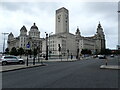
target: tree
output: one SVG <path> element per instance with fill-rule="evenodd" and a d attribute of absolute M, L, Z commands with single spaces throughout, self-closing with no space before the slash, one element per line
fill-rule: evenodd
<path fill-rule="evenodd" d="M 86 49 L 82 49 L 81 53 L 84 54 L 92 54 L 91 50 Z"/>
<path fill-rule="evenodd" d="M 18 53 L 15 47 L 13 47 L 10 52 L 11 55 L 13 55 L 17 56 L 18 54 Z"/>
<path fill-rule="evenodd" d="M 37 49 L 34 48 L 33 52 L 34 56 L 35 58 L 37 54 Z"/>
<path fill-rule="evenodd" d="M 100 53 L 100 54 L 104 54 L 107 55 L 111 54 L 111 50 L 109 49 L 102 49 Z"/>
<path fill-rule="evenodd" d="M 29 51 L 28 49 L 28 56 L 29 54 L 31 59 L 32 52 L 31 48 Z"/>
<path fill-rule="evenodd" d="M 24 49 L 22 47 L 18 49 L 18 55 L 20 55 L 20 56 L 24 54 Z"/>
<path fill-rule="evenodd" d="M 6 48 L 5 50 L 5 54 L 9 54 L 9 48 Z"/>

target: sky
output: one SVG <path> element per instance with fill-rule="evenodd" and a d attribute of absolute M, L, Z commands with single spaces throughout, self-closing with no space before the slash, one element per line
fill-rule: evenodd
<path fill-rule="evenodd" d="M 34 1 L 30 2 L 30 1 L 17 2 L 15 1 L 9 2 L 5 0 L 0 3 L 0 53 L 3 49 L 3 39 L 4 37 L 2 33 L 8 33 L 12 32 L 13 33 L 15 37 L 19 36 L 21 27 L 24 25 L 26 26 L 27 30 L 28 31 L 29 31 L 34 22 L 35 22 L 39 29 L 41 33 L 40 32 L 40 37 L 43 38 L 45 37 L 45 32 L 50 33 L 52 32 L 55 33 L 55 11 L 60 8 L 63 7 L 64 7 L 69 10 L 69 32 L 75 34 L 77 27 L 79 27 L 80 31 L 82 36 L 93 36 L 95 33 L 96 35 L 97 27 L 100 20 L 105 36 L 106 42 L 106 48 L 112 49 L 116 49 L 116 45 L 118 44 L 118 12 L 117 14 L 118 8 L 118 2 L 89 2 L 67 1 L 56 1 L 58 2 L 52 1 L 48 2 L 44 1 Z M 6 44 L 7 42 L 7 35 L 5 36 L 6 40 Z M 4 47 L 7 47 L 7 43 L 6 46 Z"/>

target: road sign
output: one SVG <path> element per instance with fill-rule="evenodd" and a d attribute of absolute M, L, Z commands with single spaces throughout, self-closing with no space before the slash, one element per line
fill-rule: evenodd
<path fill-rule="evenodd" d="M 25 46 L 28 48 L 30 48 L 30 44 L 29 43 Z"/>

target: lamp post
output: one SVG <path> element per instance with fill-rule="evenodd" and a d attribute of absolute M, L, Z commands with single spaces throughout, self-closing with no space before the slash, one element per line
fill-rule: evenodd
<path fill-rule="evenodd" d="M 68 53 L 67 57 L 67 61 L 68 61 L 69 55 L 69 49 L 67 49 L 67 55 Z"/>
<path fill-rule="evenodd" d="M 46 55 L 45 59 L 48 60 L 48 33 L 44 32 L 46 33 Z"/>
<path fill-rule="evenodd" d="M 120 36 L 120 29 L 119 31 L 120 27 L 120 8 L 118 7 L 118 12 L 117 10 L 118 16 L 118 46 L 117 44 L 118 48 L 116 49 L 120 50 L 120 38 L 119 40 Z M 120 5 L 120 0 L 118 3 L 118 6 Z"/>
<path fill-rule="evenodd" d="M 3 53 L 4 55 L 5 45 L 5 35 L 9 34 L 10 33 L 2 33 L 4 36 L 3 47 Z"/>
<path fill-rule="evenodd" d="M 34 55 L 33 60 L 33 65 L 35 65 L 35 60 L 36 54 L 37 52 L 35 47 L 36 45 L 36 43 L 34 43 L 34 47 L 33 52 Z"/>
<path fill-rule="evenodd" d="M 52 33 L 49 33 L 49 59 L 50 57 L 51 52 L 50 47 L 50 35 L 54 32 L 50 32 Z"/>
<path fill-rule="evenodd" d="M 76 57 L 78 61 L 79 59 L 79 47 L 77 50 L 77 57 Z"/>
<path fill-rule="evenodd" d="M 40 41 L 38 47 L 37 45 L 38 57 L 38 61 L 39 63 L 39 59 L 40 47 Z"/>

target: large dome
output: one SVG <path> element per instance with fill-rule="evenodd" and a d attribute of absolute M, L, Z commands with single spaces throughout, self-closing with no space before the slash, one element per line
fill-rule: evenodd
<path fill-rule="evenodd" d="M 40 36 L 40 30 L 39 32 L 38 28 L 35 23 L 34 23 L 32 27 L 30 28 L 29 35 L 31 37 L 35 37 L 39 38 Z"/>
<path fill-rule="evenodd" d="M 31 28 L 32 29 L 37 29 L 38 31 L 38 28 L 35 23 L 34 24 Z"/>

